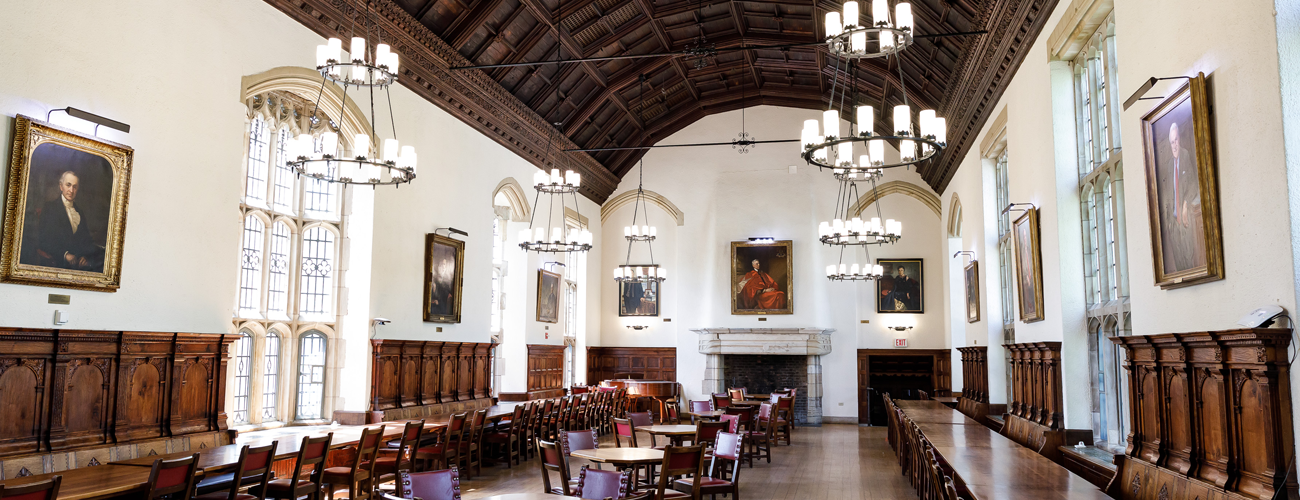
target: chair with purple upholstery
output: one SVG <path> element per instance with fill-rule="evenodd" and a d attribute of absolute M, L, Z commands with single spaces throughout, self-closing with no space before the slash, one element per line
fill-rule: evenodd
<path fill-rule="evenodd" d="M 699 479 L 700 495 L 715 495 L 728 494 L 732 495 L 732 500 L 739 500 L 738 474 L 740 469 L 740 462 L 744 447 L 744 436 L 739 434 L 723 432 L 718 433 L 712 462 L 705 467 L 709 468 L 705 476 Z M 680 491 L 687 491 L 694 486 L 694 479 L 678 479 L 674 484 L 674 488 Z"/>
<path fill-rule="evenodd" d="M 452 469 L 412 473 L 403 471 L 398 473 L 396 496 L 389 494 L 380 494 L 383 500 L 419 499 L 424 500 L 460 500 L 460 481 L 457 469 Z"/>
<path fill-rule="evenodd" d="M 631 471 L 609 471 L 590 469 L 585 465 L 580 471 L 577 486 L 574 494 L 580 498 L 593 500 L 614 499 L 627 499 L 633 490 Z"/>

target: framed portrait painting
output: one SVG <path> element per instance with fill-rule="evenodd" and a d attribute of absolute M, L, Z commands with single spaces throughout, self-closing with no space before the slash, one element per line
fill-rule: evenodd
<path fill-rule="evenodd" d="M 924 313 L 924 300 L 923 259 L 877 259 L 876 264 L 882 266 L 883 270 L 882 277 L 876 280 L 877 286 L 877 313 Z"/>
<path fill-rule="evenodd" d="M 1224 279 L 1223 249 L 1217 194 L 1217 176 L 1213 150 L 1204 74 L 1200 73 L 1142 118 L 1143 143 L 1146 171 L 1146 184 L 1156 286 L 1169 289 Z"/>
<path fill-rule="evenodd" d="M 16 119 L 3 231 L 3 249 L 0 258 L 0 281 L 14 283 L 109 292 L 115 292 L 121 284 L 121 265 L 133 155 L 133 148 L 59 127 L 19 114 Z"/>
<path fill-rule="evenodd" d="M 461 319 L 461 310 L 464 262 L 464 241 L 459 240 L 440 235 L 428 233 L 425 242 L 425 272 L 424 277 L 423 316 L 424 322 L 459 323 Z"/>
<path fill-rule="evenodd" d="M 981 309 L 979 289 L 979 270 L 978 261 L 973 260 L 966 266 L 964 274 L 966 313 L 966 318 L 968 323 L 975 323 L 980 321 L 980 315 Z"/>
<path fill-rule="evenodd" d="M 620 282 L 619 287 L 620 294 L 619 307 L 619 317 L 628 317 L 644 316 L 653 317 L 659 315 L 660 282 L 651 281 L 647 283 L 633 282 Z"/>
<path fill-rule="evenodd" d="M 538 269 L 538 279 L 537 302 L 536 321 L 548 323 L 558 323 L 560 308 L 561 276 L 560 274 Z"/>
<path fill-rule="evenodd" d="M 793 314 L 793 302 L 791 294 L 793 287 L 792 240 L 782 240 L 769 243 L 731 242 L 732 275 L 731 279 L 732 315 L 762 315 Z"/>
<path fill-rule="evenodd" d="M 1037 208 L 1030 208 L 1013 222 L 1014 245 L 1017 289 L 1020 319 L 1026 323 L 1044 320 L 1044 302 L 1042 286 L 1042 275 L 1038 213 Z"/>

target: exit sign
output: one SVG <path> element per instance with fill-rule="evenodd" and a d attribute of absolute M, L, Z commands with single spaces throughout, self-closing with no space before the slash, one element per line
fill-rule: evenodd
<path fill-rule="evenodd" d="M 899 348 L 907 348 L 907 338 L 896 338 L 894 342 L 894 347 Z"/>

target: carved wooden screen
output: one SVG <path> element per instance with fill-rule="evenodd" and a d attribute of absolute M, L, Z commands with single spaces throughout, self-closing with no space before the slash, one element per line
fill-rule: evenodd
<path fill-rule="evenodd" d="M 189 334 L 181 333 L 176 336 L 172 369 L 169 428 L 170 435 L 177 435 L 214 430 L 225 427 L 225 417 L 224 412 L 219 419 L 217 413 L 220 382 L 225 380 L 225 357 L 220 336 Z"/>
<path fill-rule="evenodd" d="M 1125 454 L 1115 457 L 1119 470 L 1107 490 L 1113 497 L 1125 499 L 1201 498 L 1205 499 L 1272 498 L 1284 485 L 1294 447 L 1287 352 L 1291 331 L 1282 329 L 1255 329 L 1213 332 L 1120 337 L 1111 337 L 1127 351 L 1126 369 L 1130 372 L 1128 391 L 1132 429 Z"/>
<path fill-rule="evenodd" d="M 1064 429 L 1060 366 L 1061 342 L 1029 342 L 1031 343 L 1008 344 L 1004 346 L 1008 352 L 1008 360 L 1011 373 L 1012 392 L 1007 409 L 1008 413 L 1055 430 Z"/>
<path fill-rule="evenodd" d="M 667 348 L 647 347 L 643 348 L 625 347 L 588 347 L 587 385 L 595 385 L 602 381 L 626 376 L 631 374 L 645 380 L 655 380 L 676 381 L 676 348 Z"/>
<path fill-rule="evenodd" d="M 61 331 L 59 335 L 53 378 L 50 435 L 51 449 L 55 450 L 84 445 L 105 444 L 110 442 L 111 430 L 109 426 L 116 378 L 114 374 L 117 356 L 119 335 L 115 333 L 86 331 Z"/>
<path fill-rule="evenodd" d="M 988 377 L 987 346 L 972 346 L 958 348 L 961 354 L 963 377 L 962 397 L 979 403 L 988 403 Z"/>
<path fill-rule="evenodd" d="M 377 411 L 488 397 L 491 393 L 490 366 L 493 343 L 454 343 L 429 341 L 372 339 L 372 381 L 371 410 Z"/>
<path fill-rule="evenodd" d="M 6 342 L 5 348 L 0 350 L 0 408 L 4 409 L 0 423 L 0 454 L 8 455 L 40 451 L 41 440 L 48 430 L 48 420 L 45 414 L 47 402 L 45 398 L 49 391 L 50 358 L 54 348 L 54 335 L 49 332 L 24 330 L 9 330 L 4 332 L 6 340 L 13 339 L 12 343 Z"/>
<path fill-rule="evenodd" d="M 564 345 L 527 345 L 528 355 L 528 363 L 527 386 L 529 392 L 563 390 L 563 375 Z"/>

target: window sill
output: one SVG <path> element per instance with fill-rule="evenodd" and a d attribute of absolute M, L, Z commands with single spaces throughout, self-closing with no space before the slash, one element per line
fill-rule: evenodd
<path fill-rule="evenodd" d="M 269 422 L 265 422 L 253 424 L 244 424 L 236 426 L 232 426 L 231 429 L 241 434 L 251 432 L 275 429 L 286 426 L 287 424 L 281 421 L 271 421 Z"/>

